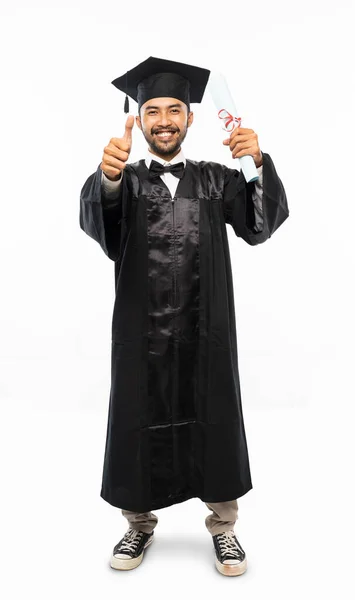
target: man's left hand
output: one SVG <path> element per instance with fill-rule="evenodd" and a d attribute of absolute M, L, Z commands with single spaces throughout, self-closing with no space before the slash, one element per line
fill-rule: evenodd
<path fill-rule="evenodd" d="M 258 141 L 258 137 L 254 130 L 240 127 L 236 127 L 227 139 L 223 140 L 223 145 L 229 145 L 233 158 L 240 158 L 246 155 L 250 155 L 253 157 L 256 167 L 263 165 L 262 155 Z"/>

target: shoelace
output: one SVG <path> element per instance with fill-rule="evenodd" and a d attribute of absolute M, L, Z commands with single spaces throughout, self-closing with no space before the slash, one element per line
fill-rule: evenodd
<path fill-rule="evenodd" d="M 236 559 L 241 560 L 243 559 L 243 552 L 235 537 L 235 533 L 231 530 L 217 535 L 217 539 L 221 550 L 222 557 L 229 556 Z"/>
<path fill-rule="evenodd" d="M 134 552 L 136 549 L 142 537 L 143 533 L 139 531 L 132 529 L 130 529 L 125 533 L 124 538 L 120 547 L 120 551 L 125 551 Z"/>

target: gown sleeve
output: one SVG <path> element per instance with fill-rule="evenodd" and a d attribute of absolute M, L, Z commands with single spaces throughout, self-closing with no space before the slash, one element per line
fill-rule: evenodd
<path fill-rule="evenodd" d="M 261 231 L 263 227 L 262 199 L 262 178 L 263 174 L 262 172 L 263 168 L 262 165 L 256 169 L 259 175 L 259 179 L 254 183 L 254 188 L 251 194 L 252 199 L 254 207 L 255 223 L 254 229 L 256 233 L 257 232 Z"/>
<path fill-rule="evenodd" d="M 115 196 L 109 196 L 105 194 L 104 186 L 102 184 L 102 171 L 99 165 L 95 173 L 89 176 L 84 185 L 81 191 L 80 198 L 80 211 L 79 220 L 81 229 L 88 235 L 99 243 L 104 252 L 111 260 L 116 261 L 120 259 L 129 225 L 129 217 L 131 202 L 131 196 L 128 176 L 124 173 L 121 179 Z"/>
<path fill-rule="evenodd" d="M 265 242 L 289 216 L 289 210 L 285 190 L 281 180 L 278 176 L 272 158 L 266 153 L 262 152 L 263 160 L 263 179 L 261 201 L 261 205 L 257 211 L 256 207 L 257 196 L 255 182 L 246 182 L 242 171 L 235 170 L 224 167 L 224 180 L 223 207 L 225 222 L 232 225 L 236 235 L 251 245 L 255 245 Z"/>

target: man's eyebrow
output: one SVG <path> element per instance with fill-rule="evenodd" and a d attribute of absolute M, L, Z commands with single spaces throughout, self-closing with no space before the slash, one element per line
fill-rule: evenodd
<path fill-rule="evenodd" d="M 150 105 L 148 105 L 145 109 L 146 111 L 150 109 L 160 109 L 161 107 Z M 174 103 L 176 104 L 169 105 L 167 108 L 180 107 L 180 109 L 182 105 L 179 103 Z"/>

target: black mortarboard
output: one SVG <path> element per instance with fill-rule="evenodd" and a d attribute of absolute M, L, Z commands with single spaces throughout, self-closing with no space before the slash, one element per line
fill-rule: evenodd
<path fill-rule="evenodd" d="M 168 60 L 150 57 L 125 74 L 111 82 L 113 85 L 126 94 L 124 109 L 125 113 L 129 112 L 128 95 L 138 103 L 138 111 L 145 102 L 152 98 L 159 97 L 173 97 L 178 99 L 185 103 L 189 108 L 190 102 L 195 103 L 201 102 L 210 73 L 207 69 Z"/>

